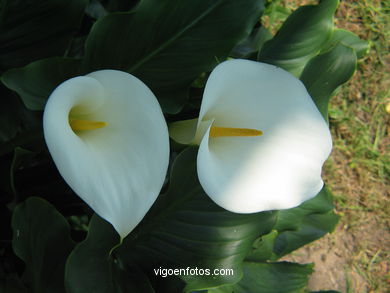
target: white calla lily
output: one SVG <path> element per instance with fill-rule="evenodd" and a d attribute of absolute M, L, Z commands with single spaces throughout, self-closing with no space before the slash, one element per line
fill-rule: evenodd
<path fill-rule="evenodd" d="M 48 99 L 44 112 L 44 136 L 51 155 L 61 175 L 74 191 L 99 215 L 112 224 L 122 238 L 129 234 L 135 226 L 139 223 L 156 199 L 164 181 L 169 161 L 169 140 L 167 127 L 160 107 L 155 97 L 148 87 L 135 77 L 127 73 L 114 70 L 102 70 L 67 80 L 57 87 Z"/>
<path fill-rule="evenodd" d="M 198 177 L 205 192 L 220 206 L 230 211 L 240 213 L 249 213 L 270 210 L 292 208 L 315 196 L 323 186 L 321 175 L 322 165 L 331 152 L 332 142 L 328 126 L 301 82 L 289 73 L 272 65 L 246 60 L 232 60 L 221 63 L 213 70 L 206 85 L 200 112 L 199 119 L 175 122 L 170 127 L 170 136 L 180 143 L 200 144 L 197 160 Z"/>

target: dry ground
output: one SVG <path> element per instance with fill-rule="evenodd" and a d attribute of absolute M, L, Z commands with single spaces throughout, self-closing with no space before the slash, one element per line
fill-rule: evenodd
<path fill-rule="evenodd" d="M 390 2 L 386 1 L 365 0 L 361 1 L 341 1 L 335 20 L 337 27 L 348 29 L 371 43 L 370 53 L 359 61 L 357 71 L 351 80 L 333 97 L 330 107 L 330 122 L 334 143 L 333 152 L 324 169 L 324 179 L 335 196 L 336 212 L 342 217 L 335 232 L 293 253 L 289 258 L 302 263 L 315 262 L 315 272 L 309 281 L 309 290 L 332 289 L 342 292 L 390 292 L 389 258 L 390 252 L 389 214 L 390 210 L 389 197 L 390 191 L 388 187 L 390 169 L 390 113 L 386 113 L 386 105 L 390 105 L 389 92 L 390 79 L 389 66 L 390 57 L 388 39 L 390 30 L 389 23 Z M 298 5 L 316 2 L 312 1 L 284 0 L 279 3 L 290 9 L 295 9 Z"/>

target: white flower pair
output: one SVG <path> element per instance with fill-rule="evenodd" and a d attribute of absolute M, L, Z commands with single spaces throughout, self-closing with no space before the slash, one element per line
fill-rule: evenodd
<path fill-rule="evenodd" d="M 245 60 L 232 60 L 221 63 L 214 69 L 207 82 L 198 119 L 177 122 L 170 125 L 170 136 L 180 143 L 200 145 L 197 161 L 198 177 L 203 188 L 213 201 L 230 212 L 249 213 L 294 207 L 317 194 L 322 187 L 321 168 L 331 150 L 331 138 L 327 124 L 317 109 L 302 83 L 286 71 L 271 65 Z M 67 80 L 55 89 L 48 100 L 44 113 L 44 132 L 47 145 L 59 172 L 75 192 L 98 214 L 113 225 L 122 238 L 129 234 L 144 216 L 156 199 L 164 182 L 169 161 L 169 135 L 163 114 L 153 93 L 137 78 L 127 73 L 113 70 L 102 70 Z"/>

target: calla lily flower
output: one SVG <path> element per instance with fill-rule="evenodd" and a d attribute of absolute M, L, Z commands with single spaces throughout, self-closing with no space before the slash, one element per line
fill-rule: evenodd
<path fill-rule="evenodd" d="M 68 80 L 59 85 L 50 96 L 45 107 L 43 122 L 45 139 L 51 155 L 61 175 L 71 188 L 101 217 L 110 222 L 123 239 L 142 219 L 157 197 L 164 181 L 169 161 L 169 140 L 167 126 L 159 104 L 150 89 L 137 78 L 127 73 L 114 70 L 100 70 L 84 76 L 79 76 Z"/>
<path fill-rule="evenodd" d="M 200 145 L 197 158 L 197 169 L 199 180 L 205 192 L 220 206 L 230 211 L 238 213 L 250 213 L 271 210 L 292 208 L 315 196 L 323 186 L 321 175 L 322 165 L 331 152 L 332 142 L 328 126 L 313 102 L 303 84 L 294 76 L 280 68 L 267 64 L 245 60 L 231 60 L 219 64 L 212 72 L 207 82 L 198 119 L 175 122 L 170 127 L 170 136 L 179 143 Z"/>

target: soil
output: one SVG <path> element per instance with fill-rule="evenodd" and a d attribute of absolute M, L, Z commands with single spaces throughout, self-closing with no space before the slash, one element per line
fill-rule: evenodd
<path fill-rule="evenodd" d="M 379 288 L 374 288 L 370 281 L 371 277 L 370 272 L 374 274 L 385 274 L 389 272 L 388 263 L 386 259 L 378 262 L 379 255 L 384 253 L 384 247 L 390 247 L 390 235 L 377 227 L 381 223 L 367 222 L 358 227 L 349 227 L 341 222 L 334 232 L 325 236 L 319 240 L 296 251 L 283 259 L 300 263 L 315 263 L 314 271 L 309 280 L 308 289 L 313 291 L 326 290 L 336 290 L 342 292 L 365 292 L 374 293 L 387 292 Z M 358 260 L 363 256 L 360 254 L 366 254 L 366 257 L 370 258 L 369 267 L 362 267 Z M 390 279 L 388 281 L 390 285 Z"/>

